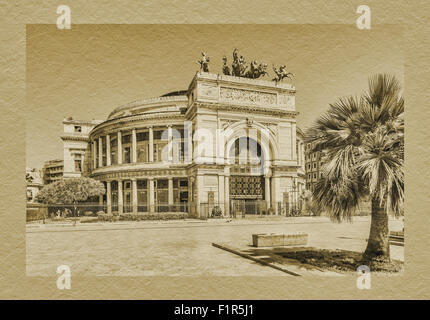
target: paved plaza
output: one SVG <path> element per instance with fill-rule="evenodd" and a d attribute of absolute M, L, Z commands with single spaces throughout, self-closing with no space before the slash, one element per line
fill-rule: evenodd
<path fill-rule="evenodd" d="M 234 246 L 244 246 L 252 244 L 252 233 L 276 233 L 305 232 L 309 234 L 309 246 L 328 249 L 341 249 L 357 251 L 364 251 L 370 226 L 370 217 L 356 217 L 353 223 L 333 223 L 324 217 L 308 217 L 286 218 L 280 217 L 273 219 L 234 220 L 230 222 L 223 220 L 203 221 L 197 220 L 154 222 L 136 222 L 65 225 L 27 225 L 27 276 L 55 276 L 57 266 L 64 264 L 69 266 L 73 275 L 88 276 L 289 276 L 279 271 L 246 259 L 212 246 L 212 242 L 228 243 Z M 403 247 L 391 246 L 391 254 L 393 259 L 403 260 Z M 391 219 L 390 230 L 402 230 L 403 224 L 401 220 Z"/>

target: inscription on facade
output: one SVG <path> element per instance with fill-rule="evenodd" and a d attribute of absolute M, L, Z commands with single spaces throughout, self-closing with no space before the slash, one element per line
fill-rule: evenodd
<path fill-rule="evenodd" d="M 276 94 L 269 93 L 265 92 L 259 92 L 248 90 L 232 88 L 228 88 L 220 87 L 220 100 L 228 102 L 245 103 L 249 104 L 262 105 L 276 105 L 276 98 L 277 100 Z"/>

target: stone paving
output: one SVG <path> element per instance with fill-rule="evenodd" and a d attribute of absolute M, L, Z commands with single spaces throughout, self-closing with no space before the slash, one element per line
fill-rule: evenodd
<path fill-rule="evenodd" d="M 224 220 L 206 221 L 192 220 L 182 221 L 105 223 L 69 225 L 27 225 L 27 276 L 55 276 L 57 266 L 64 264 L 70 266 L 73 275 L 90 276 L 273 276 L 287 275 L 279 271 L 246 259 L 212 246 L 212 242 L 229 243 L 236 246 L 246 246 L 252 244 L 252 233 L 274 233 L 305 232 L 309 233 L 309 246 L 331 249 L 339 248 L 349 250 L 362 251 L 365 247 L 371 220 L 367 217 L 356 217 L 353 223 L 334 224 L 324 217 L 300 217 L 296 218 L 260 219 L 256 220 L 235 220 L 228 222 Z M 403 260 L 403 247 L 391 246 L 392 258 Z M 390 220 L 390 230 L 401 230 L 404 224 L 399 220 Z"/>

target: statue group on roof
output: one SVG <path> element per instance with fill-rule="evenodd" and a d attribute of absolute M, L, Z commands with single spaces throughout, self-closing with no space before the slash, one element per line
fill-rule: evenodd
<path fill-rule="evenodd" d="M 233 52 L 233 61 L 230 68 L 228 64 L 226 55 L 222 57 L 223 61 L 222 71 L 224 75 L 229 75 L 239 77 L 243 77 L 247 78 L 256 79 L 268 75 L 267 69 L 268 67 L 266 63 L 260 63 L 256 60 L 251 61 L 248 66 L 245 59 L 241 54 L 240 56 L 237 47 Z M 291 80 L 294 75 L 293 73 L 287 71 L 285 64 L 277 68 L 273 65 L 273 70 L 276 76 L 271 80 L 277 83 L 287 78 Z M 198 60 L 198 64 L 200 64 L 200 70 L 204 72 L 209 72 L 209 57 L 206 56 L 205 52 L 202 52 L 202 56 L 201 60 Z"/>

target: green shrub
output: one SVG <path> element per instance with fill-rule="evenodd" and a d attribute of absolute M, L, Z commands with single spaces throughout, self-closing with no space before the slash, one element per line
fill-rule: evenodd
<path fill-rule="evenodd" d="M 99 217 L 90 216 L 92 217 L 86 216 L 88 217 L 82 217 L 80 220 L 81 223 L 90 223 L 97 222 L 99 221 Z"/>
<path fill-rule="evenodd" d="M 221 217 L 222 215 L 222 211 L 220 207 L 219 206 L 215 206 L 212 210 L 212 217 Z"/>
<path fill-rule="evenodd" d="M 100 213 L 98 211 L 97 216 L 98 214 L 98 220 L 101 221 L 105 221 L 110 222 L 114 221 L 114 215 L 110 214 Z"/>
<path fill-rule="evenodd" d="M 174 220 L 183 219 L 187 218 L 188 214 L 186 213 L 139 213 L 135 214 L 131 213 L 124 213 L 119 216 L 119 220 L 124 221 L 133 221 L 154 220 Z"/>
<path fill-rule="evenodd" d="M 186 219 L 189 214 L 180 212 L 178 213 L 124 213 L 120 215 L 115 215 L 102 213 L 98 212 L 98 220 L 107 222 L 122 221 L 137 221 L 160 220 L 173 220 Z"/>

